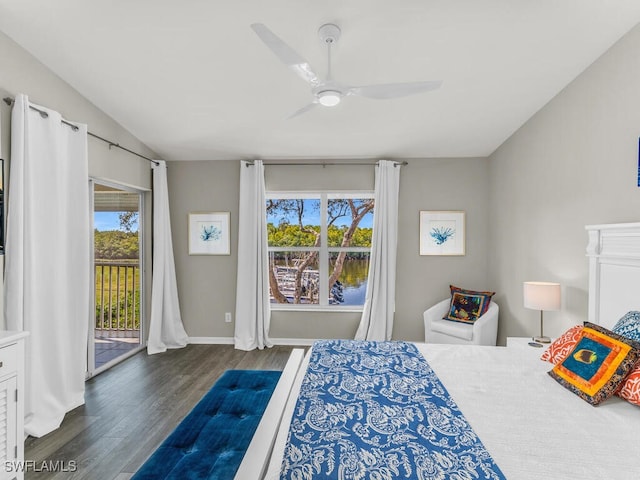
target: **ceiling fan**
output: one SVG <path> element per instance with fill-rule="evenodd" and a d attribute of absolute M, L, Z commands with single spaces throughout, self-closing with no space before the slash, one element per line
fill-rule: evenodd
<path fill-rule="evenodd" d="M 258 36 L 277 57 L 310 85 L 312 89 L 313 99 L 311 103 L 292 114 L 289 119 L 306 112 L 318 105 L 329 107 L 338 105 L 345 96 L 356 95 L 376 99 L 388 99 L 406 96 L 437 89 L 441 86 L 442 81 L 426 81 L 359 86 L 349 86 L 333 80 L 331 69 L 331 47 L 340 39 L 341 29 L 334 24 L 324 24 L 318 29 L 319 38 L 327 45 L 327 77 L 323 80 L 317 75 L 308 62 L 263 24 L 255 23 L 250 26 Z"/>

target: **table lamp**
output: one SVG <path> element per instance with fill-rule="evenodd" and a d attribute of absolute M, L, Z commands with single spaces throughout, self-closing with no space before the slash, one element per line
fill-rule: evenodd
<path fill-rule="evenodd" d="M 524 307 L 531 309 L 540 310 L 540 336 L 533 337 L 533 341 L 541 343 L 550 343 L 550 338 L 545 336 L 543 332 L 543 312 L 546 311 L 560 310 L 560 305 L 561 291 L 559 283 L 545 282 L 529 281 L 524 283 L 523 295 L 524 297 Z"/>

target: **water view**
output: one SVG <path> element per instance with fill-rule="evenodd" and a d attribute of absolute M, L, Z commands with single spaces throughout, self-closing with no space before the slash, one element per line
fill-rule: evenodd
<path fill-rule="evenodd" d="M 365 300 L 369 263 L 368 259 L 345 259 L 340 275 L 334 283 L 329 293 L 328 304 L 333 305 L 355 306 L 363 305 Z M 271 303 L 294 303 L 295 289 L 295 275 L 297 268 L 291 266 L 291 259 L 281 259 L 271 260 L 270 267 L 275 273 L 276 280 L 279 286 L 280 293 L 286 298 L 286 302 L 277 300 L 271 292 Z M 301 281 L 302 289 L 301 303 L 312 304 L 319 304 L 319 271 L 314 263 L 310 268 L 304 270 Z M 329 271 L 333 270 L 334 265 L 331 261 Z"/>

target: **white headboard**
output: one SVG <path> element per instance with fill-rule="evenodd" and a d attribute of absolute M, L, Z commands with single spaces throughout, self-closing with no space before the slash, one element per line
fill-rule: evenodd
<path fill-rule="evenodd" d="M 599 324 L 610 329 L 614 326 L 618 319 L 631 310 L 640 310 L 640 223 L 627 223 L 623 224 L 591 225 L 585 227 L 589 237 L 587 252 L 589 259 L 589 297 L 588 318 L 590 322 Z"/>

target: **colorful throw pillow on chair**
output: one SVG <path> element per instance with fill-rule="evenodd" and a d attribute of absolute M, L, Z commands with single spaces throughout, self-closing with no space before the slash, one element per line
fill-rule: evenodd
<path fill-rule="evenodd" d="M 458 292 L 453 293 L 448 313 L 443 319 L 472 324 L 482 315 L 483 309 L 486 299 L 484 295 L 476 295 Z"/>
<path fill-rule="evenodd" d="M 451 298 L 449 309 L 443 319 L 472 324 L 489 309 L 491 299 L 495 292 L 488 292 L 468 290 L 462 289 L 450 284 Z"/>
<path fill-rule="evenodd" d="M 640 343 L 617 334 L 595 324 L 586 322 L 578 340 L 567 356 L 550 371 L 549 375 L 566 388 L 593 405 L 598 405 L 615 393 L 623 383 L 640 359 Z"/>
<path fill-rule="evenodd" d="M 450 291 L 453 300 L 453 296 L 456 292 L 468 295 L 477 296 L 484 296 L 484 301 L 481 312 L 479 316 L 483 315 L 489 308 L 492 298 L 495 294 L 495 292 L 483 291 L 478 291 L 463 289 L 453 285 L 450 285 Z"/>

